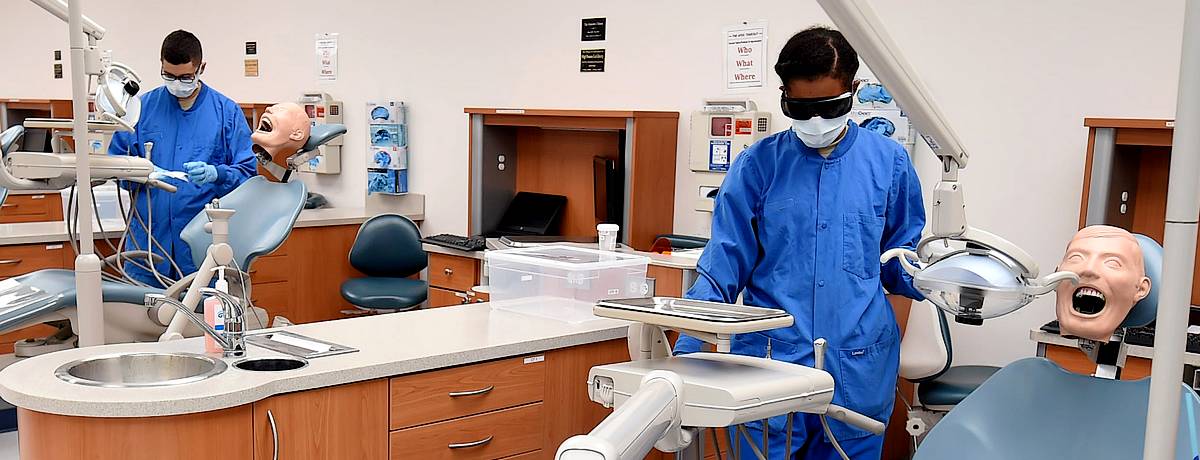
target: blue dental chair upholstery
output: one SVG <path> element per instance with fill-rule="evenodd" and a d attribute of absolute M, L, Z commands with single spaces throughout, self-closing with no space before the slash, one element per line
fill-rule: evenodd
<path fill-rule="evenodd" d="M 246 272 L 254 259 L 277 249 L 288 236 L 302 208 L 307 193 L 305 185 L 299 181 L 284 183 L 271 182 L 260 176 L 255 175 L 220 200 L 221 208 L 237 210 L 229 222 L 229 243 L 233 250 L 234 260 Z M 10 307 L 0 310 L 0 332 L 29 324 L 42 316 L 76 305 L 75 273 L 69 270 L 49 269 L 30 273 L 14 278 L 23 285 L 31 286 L 58 297 L 53 301 L 30 305 L 19 308 Z M 106 280 L 102 282 L 102 297 L 104 302 L 142 305 L 146 294 L 178 294 L 191 278 L 185 278 L 167 290 L 141 287 Z M 194 263 L 198 266 L 202 265 L 213 236 L 204 229 L 209 220 L 207 213 L 201 212 L 191 220 L 181 233 L 181 238 L 189 244 Z"/>
<path fill-rule="evenodd" d="M 345 300 L 363 310 L 382 312 L 394 312 L 410 310 L 419 307 L 427 298 L 428 286 L 426 282 L 406 278 L 426 268 L 428 260 L 420 242 L 420 232 L 415 223 L 403 216 L 392 214 L 383 214 L 367 220 L 360 228 L 349 254 L 349 261 L 354 268 L 364 273 L 368 277 L 347 279 L 341 286 L 341 294 Z"/>
<path fill-rule="evenodd" d="M 0 133 L 0 158 L 6 158 L 9 152 L 13 150 L 17 145 L 17 140 L 21 138 L 24 132 L 24 126 L 17 125 L 7 129 Z M 5 187 L 0 187 L 0 205 L 4 202 L 9 191 Z"/>
<path fill-rule="evenodd" d="M 913 460 L 941 460 L 969 458 L 979 460 L 1022 459 L 1136 459 L 1142 457 L 1149 390 L 1149 378 L 1134 381 L 1112 380 L 1071 373 L 1045 358 L 1026 358 L 1004 367 L 963 400 L 933 428 L 919 447 Z M 1142 248 L 1147 273 L 1152 285 L 1151 293 L 1133 308 L 1122 325 L 1126 327 L 1145 325 L 1156 317 L 1159 282 L 1161 278 L 1162 247 L 1148 237 L 1136 235 Z M 1200 396 L 1180 382 L 1181 407 L 1175 459 L 1190 460 L 1200 457 Z"/>

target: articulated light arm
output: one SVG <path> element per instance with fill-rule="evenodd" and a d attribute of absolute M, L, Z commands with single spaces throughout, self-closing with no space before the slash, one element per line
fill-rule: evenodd
<path fill-rule="evenodd" d="M 61 20 L 65 22 L 69 22 L 69 11 L 68 4 L 63 0 L 30 0 L 30 1 Z M 83 31 L 92 41 L 98 41 L 102 39 L 106 33 L 106 30 L 91 19 L 86 16 L 81 16 Z"/>

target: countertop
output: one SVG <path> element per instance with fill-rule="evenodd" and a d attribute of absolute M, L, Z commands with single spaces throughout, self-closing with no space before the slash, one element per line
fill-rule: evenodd
<path fill-rule="evenodd" d="M 621 253 L 645 256 L 650 259 L 650 265 L 685 270 L 695 270 L 699 258 L 667 255 L 655 253 L 638 251 L 628 247 L 621 247 L 616 250 Z M 485 251 L 466 251 L 425 243 L 422 248 L 426 252 L 484 260 Z M 487 245 L 487 250 L 504 249 L 509 248 L 494 238 L 488 238 Z M 596 245 L 571 243 L 557 243 L 562 245 L 594 248 Z"/>
<path fill-rule="evenodd" d="M 39 412 L 73 416 L 114 417 L 162 416 L 210 411 L 247 404 L 280 394 L 412 373 L 546 351 L 625 337 L 628 323 L 607 318 L 573 324 L 492 309 L 488 304 L 482 303 L 290 326 L 283 330 L 359 349 L 357 352 L 312 359 L 307 367 L 284 372 L 258 372 L 235 369 L 232 364 L 238 359 L 224 359 L 231 367 L 221 374 L 199 382 L 174 386 L 131 389 L 90 387 L 65 383 L 53 375 L 59 366 L 80 359 L 124 352 L 173 351 L 203 352 L 201 337 L 165 343 L 120 344 L 67 350 L 20 361 L 0 371 L 0 397 L 14 405 Z M 280 356 L 274 352 L 250 345 L 246 357 Z"/>
<path fill-rule="evenodd" d="M 1063 337 L 1061 335 L 1049 333 L 1038 329 L 1030 329 L 1030 339 L 1035 342 L 1061 346 L 1072 348 L 1078 348 L 1077 340 Z M 1127 354 L 1129 356 L 1148 359 L 1152 359 L 1154 354 L 1153 348 L 1139 345 L 1128 345 Z M 1184 352 L 1184 363 L 1193 366 L 1200 367 L 1200 354 Z"/>
<path fill-rule="evenodd" d="M 61 221 L 45 222 L 17 223 L 0 225 L 0 246 L 5 245 L 47 243 L 65 243 L 67 239 L 66 223 Z M 374 214 L 363 208 L 326 208 L 302 210 L 294 228 L 342 225 L 359 225 Z M 124 229 L 123 223 L 106 221 L 102 224 L 105 230 L 102 234 L 99 227 L 93 226 L 95 238 L 119 238 Z M 414 214 L 406 216 L 417 221 L 423 220 L 424 214 Z"/>

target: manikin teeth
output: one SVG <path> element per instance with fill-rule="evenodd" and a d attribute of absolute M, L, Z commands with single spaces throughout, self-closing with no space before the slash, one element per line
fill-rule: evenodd
<path fill-rule="evenodd" d="M 1103 294 L 1099 291 L 1093 288 L 1085 287 L 1079 289 L 1075 294 L 1076 297 L 1082 297 L 1086 296 L 1095 297 L 1101 299 L 1105 298 Z"/>

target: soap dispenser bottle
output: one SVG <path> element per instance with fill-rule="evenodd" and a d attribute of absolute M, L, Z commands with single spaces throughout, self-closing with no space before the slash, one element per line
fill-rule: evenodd
<path fill-rule="evenodd" d="M 223 306 L 218 298 L 214 296 L 209 296 L 204 303 L 204 317 L 209 326 L 219 333 L 224 333 L 224 310 Z M 228 284 L 225 278 L 225 267 L 219 266 L 213 269 L 218 272 L 218 279 L 214 286 L 215 290 L 225 293 L 229 293 Z M 205 353 L 222 353 L 222 348 L 211 335 L 205 334 Z"/>

